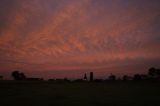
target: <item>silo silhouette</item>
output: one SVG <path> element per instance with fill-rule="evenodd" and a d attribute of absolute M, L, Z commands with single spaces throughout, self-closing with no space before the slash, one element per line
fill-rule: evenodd
<path fill-rule="evenodd" d="M 93 72 L 90 72 L 90 81 L 93 81 Z"/>

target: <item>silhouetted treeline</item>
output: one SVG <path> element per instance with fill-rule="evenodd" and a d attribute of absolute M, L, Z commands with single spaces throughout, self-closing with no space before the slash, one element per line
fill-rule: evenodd
<path fill-rule="evenodd" d="M 157 69 L 153 67 L 149 69 L 147 74 L 135 74 L 132 76 L 125 75 L 121 78 L 117 79 L 115 75 L 111 74 L 108 78 L 109 79 L 105 79 L 108 80 L 115 81 L 115 80 L 130 81 L 135 81 L 150 80 L 157 80 L 155 81 L 159 80 L 160 82 L 160 69 Z"/>
<path fill-rule="evenodd" d="M 158 79 L 159 81 L 160 77 L 160 69 L 157 69 L 153 67 L 149 69 L 148 74 L 150 79 Z"/>
<path fill-rule="evenodd" d="M 16 80 L 28 80 L 32 81 L 35 80 L 33 81 L 38 80 L 43 80 L 43 78 L 34 78 L 28 77 L 22 72 L 17 71 L 13 71 L 12 74 L 13 79 Z"/>
<path fill-rule="evenodd" d="M 138 81 L 149 80 L 154 81 L 152 80 L 156 81 L 160 81 L 160 69 L 158 69 L 153 67 L 149 69 L 147 73 L 148 74 L 138 74 L 138 73 L 132 76 L 125 75 L 122 77 L 117 77 L 116 75 L 112 74 L 105 79 L 94 79 L 94 73 L 92 72 L 89 73 L 89 78 L 88 78 L 86 73 L 85 72 L 84 77 L 81 78 L 83 79 L 79 79 L 73 80 L 72 81 L 66 78 L 62 79 L 50 79 L 47 81 L 56 82 L 89 82 L 87 81 L 94 82 L 98 82 L 113 81 Z M 23 72 L 17 71 L 13 71 L 12 74 L 12 78 L 13 76 L 14 80 L 36 80 L 40 81 L 44 79 L 42 78 L 35 78 L 27 77 Z M 4 78 L 0 76 L 0 79 Z"/>
<path fill-rule="evenodd" d="M 25 80 L 26 78 L 25 74 L 21 72 L 17 71 L 13 71 L 12 74 L 12 78 L 13 76 L 14 80 Z"/>

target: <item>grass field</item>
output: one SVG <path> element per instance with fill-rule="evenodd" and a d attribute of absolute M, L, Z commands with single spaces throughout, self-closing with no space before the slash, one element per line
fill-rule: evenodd
<path fill-rule="evenodd" d="M 21 81 L 23 82 L 9 81 L 1 81 L 0 84 L 0 106 L 159 106 L 160 104 L 160 83 L 156 82 L 157 83 L 149 82 L 122 82 L 90 83 L 63 83 L 41 82 L 27 82 Z"/>

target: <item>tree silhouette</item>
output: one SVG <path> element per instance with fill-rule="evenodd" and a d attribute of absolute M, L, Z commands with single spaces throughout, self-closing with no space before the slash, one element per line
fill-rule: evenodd
<path fill-rule="evenodd" d="M 125 75 L 124 75 L 122 79 L 123 79 L 123 81 L 129 80 L 129 76 Z"/>
<path fill-rule="evenodd" d="M 25 74 L 24 73 L 20 73 L 19 75 L 21 80 L 25 80 L 26 78 Z"/>
<path fill-rule="evenodd" d="M 109 80 L 113 81 L 116 80 L 116 76 L 112 74 L 109 76 Z"/>
<path fill-rule="evenodd" d="M 152 68 L 149 69 L 148 74 L 152 79 L 155 79 L 160 78 L 160 69 L 157 69 L 152 67 Z"/>
<path fill-rule="evenodd" d="M 142 80 L 141 75 L 137 74 L 135 74 L 133 78 L 133 80 L 141 80 L 141 78 Z"/>
<path fill-rule="evenodd" d="M 148 75 L 152 77 L 155 77 L 156 75 L 156 69 L 153 67 L 149 69 Z"/>
<path fill-rule="evenodd" d="M 19 75 L 19 71 L 13 71 L 12 74 L 12 78 L 13 76 L 14 80 L 20 80 Z"/>
<path fill-rule="evenodd" d="M 18 72 L 20 71 L 13 71 L 12 74 L 12 78 L 13 76 L 14 80 L 25 80 L 26 78 L 25 74 L 23 73 Z"/>

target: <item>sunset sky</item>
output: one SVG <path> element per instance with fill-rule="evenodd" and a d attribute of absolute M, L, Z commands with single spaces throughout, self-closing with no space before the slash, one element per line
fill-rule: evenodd
<path fill-rule="evenodd" d="M 160 0 L 0 0 L 0 74 L 9 79 L 10 73 L 14 70 L 20 70 L 30 76 L 49 78 L 61 78 L 65 77 L 70 78 L 81 78 L 85 72 L 87 73 L 91 71 L 95 73 L 97 78 L 104 78 L 111 73 L 118 75 L 127 74 L 131 75 L 137 73 L 146 73 L 148 69 L 153 66 L 160 68 Z"/>

